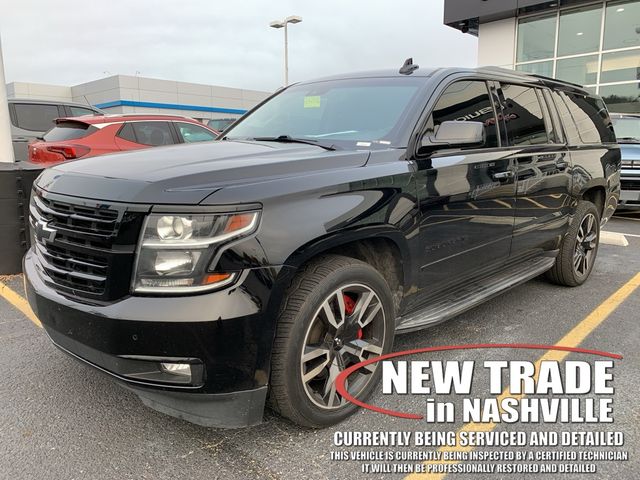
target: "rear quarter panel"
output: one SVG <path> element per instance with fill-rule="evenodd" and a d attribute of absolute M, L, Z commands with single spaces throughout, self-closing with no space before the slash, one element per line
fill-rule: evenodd
<path fill-rule="evenodd" d="M 620 198 L 620 179 L 621 157 L 620 149 L 617 144 L 592 145 L 586 145 L 570 148 L 572 167 L 572 196 L 576 199 L 582 198 L 585 192 L 595 187 L 603 187 L 606 193 L 603 221 L 608 220 L 614 212 Z"/>

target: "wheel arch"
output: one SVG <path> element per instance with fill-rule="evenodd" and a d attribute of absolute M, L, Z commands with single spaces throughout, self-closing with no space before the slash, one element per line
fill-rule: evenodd
<path fill-rule="evenodd" d="M 284 267 L 276 279 L 277 286 L 271 295 L 269 308 L 270 312 L 277 312 L 292 278 L 300 267 L 319 256 L 329 254 L 340 255 L 360 260 L 372 266 L 381 273 L 389 285 L 394 299 L 394 307 L 399 310 L 406 286 L 411 285 L 412 277 L 409 248 L 405 236 L 399 231 L 388 226 L 380 226 L 337 232 L 311 241 L 300 246 L 291 253 L 284 263 Z"/>
<path fill-rule="evenodd" d="M 603 219 L 605 213 L 606 201 L 607 195 L 605 185 L 597 184 L 583 190 L 581 194 L 581 199 L 589 201 L 595 205 L 597 209 L 601 219 Z"/>

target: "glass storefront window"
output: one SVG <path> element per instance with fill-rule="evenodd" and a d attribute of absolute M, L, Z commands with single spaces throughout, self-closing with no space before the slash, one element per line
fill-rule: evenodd
<path fill-rule="evenodd" d="M 539 62 L 519 65 L 515 68 L 519 71 L 543 76 L 552 77 L 553 75 L 553 61 L 542 61 L 544 62 Z"/>
<path fill-rule="evenodd" d="M 626 81 L 640 80 L 640 49 L 634 50 L 603 54 L 602 62 L 601 83 L 608 83 Z"/>
<path fill-rule="evenodd" d="M 590 55 L 586 56 L 557 60 L 556 78 L 581 85 L 585 85 L 596 84 L 597 80 L 598 62 L 598 55 Z"/>
<path fill-rule="evenodd" d="M 517 56 L 517 62 L 523 62 L 550 58 L 554 56 L 555 45 L 556 15 L 551 16 L 537 17 L 530 19 L 519 20 L 518 27 Z"/>
<path fill-rule="evenodd" d="M 640 81 L 639 83 L 601 86 L 599 92 L 600 96 L 604 99 L 609 111 L 617 113 L 640 113 Z"/>
<path fill-rule="evenodd" d="M 604 50 L 636 46 L 640 46 L 640 0 L 633 1 L 624 1 L 608 2 L 606 10 L 604 41 Z"/>
<path fill-rule="evenodd" d="M 599 50 L 600 42 L 600 35 L 603 9 L 601 5 L 596 6 L 561 12 L 560 17 L 558 46 L 558 56 L 564 56 L 591 52 Z"/>
<path fill-rule="evenodd" d="M 589 2 L 582 0 L 563 0 L 541 4 L 542 14 L 518 18 L 515 70 L 550 77 L 581 85 L 590 92 L 601 94 L 611 111 L 640 113 L 640 0 L 605 0 Z"/>

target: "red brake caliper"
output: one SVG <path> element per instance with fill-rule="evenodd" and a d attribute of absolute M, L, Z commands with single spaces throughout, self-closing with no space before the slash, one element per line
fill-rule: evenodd
<path fill-rule="evenodd" d="M 352 315 L 355 309 L 356 301 L 348 295 L 343 293 L 343 297 L 345 306 L 345 312 L 347 316 Z M 361 339 L 363 335 L 363 333 L 362 328 L 359 328 L 357 334 L 357 339 Z"/>

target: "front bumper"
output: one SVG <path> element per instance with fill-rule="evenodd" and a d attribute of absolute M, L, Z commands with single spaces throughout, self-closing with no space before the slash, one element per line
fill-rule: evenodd
<path fill-rule="evenodd" d="M 628 171 L 623 169 L 621 173 L 621 183 L 622 187 L 618 209 L 640 209 L 640 172 L 637 170 Z"/>
<path fill-rule="evenodd" d="M 618 209 L 640 209 L 640 190 L 622 190 Z"/>
<path fill-rule="evenodd" d="M 205 426 L 236 427 L 252 425 L 261 422 L 267 391 L 271 351 L 275 322 L 267 307 L 276 276 L 281 268 L 274 267 L 250 269 L 239 285 L 217 292 L 186 297 L 146 297 L 130 296 L 106 305 L 84 304 L 61 295 L 44 283 L 36 269 L 34 256 L 30 250 L 24 258 L 25 285 L 28 301 L 54 344 L 66 352 L 109 375 L 138 395 L 145 404 L 159 411 Z M 192 367 L 192 379 L 188 383 L 173 381 L 171 375 L 162 372 L 158 364 L 162 362 L 189 362 Z"/>

